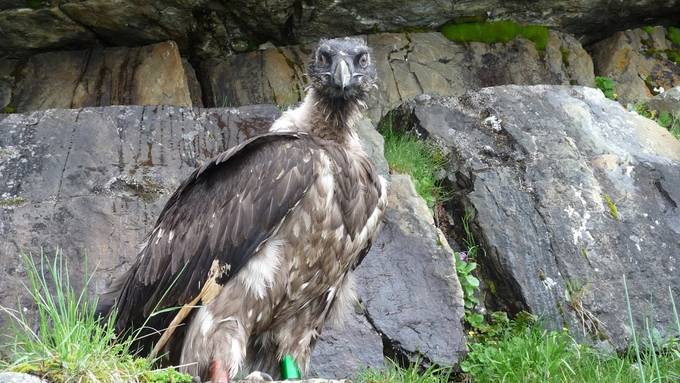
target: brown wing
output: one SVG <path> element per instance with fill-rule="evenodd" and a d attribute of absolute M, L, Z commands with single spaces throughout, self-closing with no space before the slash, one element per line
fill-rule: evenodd
<path fill-rule="evenodd" d="M 126 276 L 116 303 L 118 313 L 117 328 L 121 331 L 141 325 L 154 310 L 183 305 L 193 300 L 207 281 L 214 260 L 222 271 L 216 282 L 223 284 L 237 273 L 262 244 L 268 239 L 290 211 L 296 206 L 313 182 L 315 157 L 319 155 L 318 146 L 304 134 L 274 133 L 256 137 L 222 154 L 196 171 L 177 189 L 164 208 L 138 259 Z M 164 315 L 146 324 L 157 329 L 165 328 L 172 316 Z"/>

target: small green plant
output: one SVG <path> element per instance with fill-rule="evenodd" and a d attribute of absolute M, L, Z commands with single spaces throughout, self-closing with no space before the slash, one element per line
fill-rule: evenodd
<path fill-rule="evenodd" d="M 391 171 L 410 175 L 414 183 L 417 192 L 425 201 L 430 209 L 434 208 L 435 204 L 444 200 L 446 196 L 440 184 L 438 176 L 447 162 L 447 158 L 435 144 L 421 139 L 411 132 L 394 131 L 390 116 L 388 116 L 381 125 L 379 129 L 384 138 L 384 153 Z"/>
<path fill-rule="evenodd" d="M 615 92 L 615 83 L 611 78 L 599 76 L 596 76 L 595 79 L 596 86 L 600 89 L 607 98 L 615 100 L 619 97 Z"/>
<path fill-rule="evenodd" d="M 655 27 L 648 25 L 642 28 L 646 33 L 651 35 L 653 32 Z"/>
<path fill-rule="evenodd" d="M 615 203 L 612 199 L 608 194 L 604 194 L 603 197 L 605 201 L 607 204 L 611 217 L 618 221 L 620 218 L 619 214 L 618 209 Z"/>
<path fill-rule="evenodd" d="M 0 370 L 33 374 L 55 383 L 70 382 L 91 383 L 136 382 L 190 382 L 192 378 L 171 369 L 153 370 L 151 359 L 134 357 L 131 353 L 132 338 L 118 339 L 115 329 L 115 314 L 104 321 L 96 315 L 96 303 L 88 299 L 86 289 L 92 279 L 91 274 L 83 283 L 85 287 L 78 294 L 73 287 L 68 275 L 68 266 L 59 251 L 50 263 L 41 255 L 41 262 L 37 265 L 30 256 L 23 256 L 28 282 L 27 290 L 37 310 L 37 322 L 34 326 L 21 310 L 14 310 L 0 306 L 0 311 L 11 317 L 14 332 L 7 347 L 9 362 L 0 362 Z"/>
<path fill-rule="evenodd" d="M 663 127 L 667 129 L 676 139 L 680 140 L 680 113 L 671 113 L 667 111 L 663 111 L 660 113 L 655 110 L 651 110 L 646 102 L 639 102 L 634 105 L 635 112 L 642 116 L 653 120 Z"/>
<path fill-rule="evenodd" d="M 460 23 L 451 22 L 444 25 L 441 30 L 442 34 L 450 40 L 457 42 L 481 42 L 489 44 L 496 43 L 506 43 L 520 36 L 534 42 L 537 50 L 541 51 L 545 50 L 549 34 L 548 28 L 544 26 L 532 25 L 522 25 L 512 21 L 494 21 L 490 22 L 482 22 Z"/>
<path fill-rule="evenodd" d="M 480 303 L 477 295 L 480 285 L 480 281 L 473 273 L 477 268 L 476 258 L 480 248 L 476 243 L 474 236 L 470 228 L 470 223 L 473 213 L 467 210 L 462 219 L 463 228 L 465 235 L 463 241 L 467 250 L 465 251 L 454 253 L 457 275 L 463 291 L 465 314 L 465 319 L 469 326 L 474 329 L 480 329 L 484 326 L 485 320 L 484 315 L 474 310 Z"/>
<path fill-rule="evenodd" d="M 11 105 L 7 105 L 2 109 L 2 113 L 11 114 L 16 112 L 16 111 L 15 107 L 10 104 Z"/>

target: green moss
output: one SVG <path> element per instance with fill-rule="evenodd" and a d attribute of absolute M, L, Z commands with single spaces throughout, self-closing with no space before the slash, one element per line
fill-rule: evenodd
<path fill-rule="evenodd" d="M 642 28 L 646 33 L 651 35 L 653 32 L 654 28 L 655 27 L 647 25 L 649 26 L 645 26 Z"/>
<path fill-rule="evenodd" d="M 615 84 L 613 80 L 607 77 L 597 76 L 596 75 L 595 80 L 596 86 L 604 93 L 605 97 L 610 98 L 608 99 L 616 100 L 617 96 L 615 92 Z"/>
<path fill-rule="evenodd" d="M 610 214 L 614 219 L 618 221 L 619 219 L 619 214 L 618 209 L 615 203 L 608 194 L 604 194 L 603 198 L 604 198 L 608 206 Z"/>
<path fill-rule="evenodd" d="M 441 33 L 450 40 L 457 42 L 481 42 L 489 44 L 496 43 L 506 43 L 520 36 L 530 40 L 534 42 L 536 47 L 540 51 L 545 50 L 548 38 L 548 28 L 544 26 L 530 25 L 523 25 L 510 21 L 494 21 L 492 22 L 477 22 L 457 24 L 458 23 L 448 23 L 442 27 Z"/>
<path fill-rule="evenodd" d="M 16 111 L 15 107 L 10 104 L 9 104 L 2 109 L 2 113 L 9 113 L 7 114 L 15 113 Z"/>
<path fill-rule="evenodd" d="M 678 46 L 680 46 L 680 28 L 672 26 L 668 28 L 667 33 L 667 38 L 674 44 Z"/>
<path fill-rule="evenodd" d="M 16 196 L 14 197 L 7 198 L 3 199 L 0 199 L 0 207 L 13 207 L 21 205 L 27 202 L 28 201 L 24 198 L 20 196 Z"/>
<path fill-rule="evenodd" d="M 568 68 L 569 66 L 569 56 L 570 52 L 568 48 L 564 47 L 563 46 L 560 50 L 563 64 L 564 64 L 565 68 Z"/>

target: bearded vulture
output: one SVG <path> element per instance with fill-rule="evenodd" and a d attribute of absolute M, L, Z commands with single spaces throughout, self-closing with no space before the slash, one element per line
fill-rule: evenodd
<path fill-rule="evenodd" d="M 376 70 L 365 42 L 355 38 L 321 40 L 307 69 L 310 83 L 301 106 L 286 112 L 272 125 L 270 132 L 252 138 L 222 153 L 192 173 L 173 194 L 165 206 L 132 268 L 113 284 L 111 290 L 102 296 L 100 309 L 107 313 L 115 312 L 116 331 L 127 334 L 142 327 L 139 348 L 164 353 L 186 373 L 214 383 L 229 382 L 240 371 L 260 371 L 279 377 L 279 364 L 284 355 L 292 355 L 304 374 L 309 365 L 310 353 L 326 321 L 340 318 L 342 310 L 354 300 L 352 272 L 368 250 L 381 221 L 386 205 L 386 185 L 363 150 L 353 127 L 376 80 Z"/>

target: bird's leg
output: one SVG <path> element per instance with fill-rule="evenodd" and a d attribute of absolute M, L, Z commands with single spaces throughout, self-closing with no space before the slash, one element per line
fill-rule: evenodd
<path fill-rule="evenodd" d="M 209 371 L 210 381 L 213 383 L 229 383 L 230 381 L 229 376 L 229 372 L 221 361 L 217 360 L 213 360 L 209 366 Z"/>

